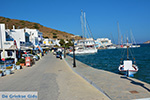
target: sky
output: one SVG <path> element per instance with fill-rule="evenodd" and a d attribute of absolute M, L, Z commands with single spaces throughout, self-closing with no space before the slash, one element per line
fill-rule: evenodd
<path fill-rule="evenodd" d="M 1 3 L 0 10 L 0 16 L 1 16 L 13 19 L 26 20 L 31 22 L 35 22 L 47 27 L 70 33 L 76 35 L 82 35 L 81 22 L 80 17 L 81 13 L 81 9 L 86 13 L 86 17 L 88 21 L 91 30 L 94 38 L 108 38 L 112 40 L 116 43 L 118 42 L 118 27 L 117 22 L 119 22 L 119 30 L 123 37 L 129 37 L 130 35 L 130 30 L 132 30 L 132 33 L 137 43 L 141 43 L 150 40 L 150 0 L 1 0 L 0 3 Z"/>

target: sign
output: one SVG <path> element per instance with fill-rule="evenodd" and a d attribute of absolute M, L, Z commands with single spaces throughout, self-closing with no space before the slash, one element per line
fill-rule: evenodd
<path fill-rule="evenodd" d="M 27 66 L 31 66 L 31 61 L 30 57 L 26 57 L 25 60 L 26 67 Z"/>
<path fill-rule="evenodd" d="M 9 42 L 4 42 L 4 45 L 11 45 L 11 43 Z"/>
<path fill-rule="evenodd" d="M 34 91 L 36 92 L 32 91 L 24 91 L 26 92 L 20 91 L 13 91 L 15 92 L 11 91 L 12 92 L 7 91 L 7 93 L 5 90 L 4 92 L 0 92 L 0 100 L 38 100 L 38 92 Z"/>

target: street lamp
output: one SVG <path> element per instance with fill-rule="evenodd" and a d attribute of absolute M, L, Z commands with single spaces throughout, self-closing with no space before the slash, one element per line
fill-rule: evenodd
<path fill-rule="evenodd" d="M 66 52 L 65 43 L 64 46 L 64 58 L 66 58 Z"/>
<path fill-rule="evenodd" d="M 73 67 L 76 67 L 75 56 L 75 49 L 74 44 L 75 40 L 73 39 L 72 38 L 73 44 Z"/>

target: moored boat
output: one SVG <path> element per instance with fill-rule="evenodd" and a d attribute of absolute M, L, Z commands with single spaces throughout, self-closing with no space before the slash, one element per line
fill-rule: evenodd
<path fill-rule="evenodd" d="M 86 54 L 97 53 L 98 50 L 97 49 L 95 45 L 96 45 L 94 39 L 93 40 L 93 36 L 91 32 L 91 31 L 87 22 L 87 20 L 85 16 L 85 12 L 81 11 L 81 24 L 82 28 L 83 40 L 81 40 L 77 41 L 77 45 L 75 47 L 75 52 L 74 50 L 75 54 Z M 73 49 L 72 51 L 71 49 L 69 54 L 73 54 Z M 87 31 L 89 30 L 89 32 Z M 88 27 L 88 30 L 87 29 Z"/>
<path fill-rule="evenodd" d="M 121 61 L 121 63 L 118 69 L 120 72 L 120 73 L 130 77 L 131 76 L 132 76 L 137 73 L 139 69 L 138 70 L 138 66 L 134 63 L 136 62 L 129 59 L 129 53 L 128 48 L 129 50 L 128 38 L 127 40 L 127 60 L 122 61 L 124 62 Z M 135 58 L 134 59 L 135 61 Z"/>
<path fill-rule="evenodd" d="M 129 77 L 132 76 L 137 73 L 138 69 L 138 67 L 134 64 L 132 64 L 132 60 L 124 60 L 123 64 L 120 65 L 118 69 L 119 70 L 121 74 L 129 76 Z"/>
<path fill-rule="evenodd" d="M 88 54 L 97 53 L 97 49 L 93 48 L 82 48 L 84 47 L 80 48 L 79 47 L 75 49 L 75 54 Z M 70 51 L 70 54 L 73 54 L 73 51 Z"/>

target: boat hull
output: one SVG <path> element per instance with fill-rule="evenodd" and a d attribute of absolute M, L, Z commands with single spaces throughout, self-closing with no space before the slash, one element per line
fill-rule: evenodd
<path fill-rule="evenodd" d="M 138 67 L 137 66 L 133 64 L 133 65 L 129 67 L 129 65 L 127 69 L 126 67 L 128 66 L 125 67 L 124 65 L 120 65 L 118 69 L 121 74 L 126 75 L 130 77 L 131 75 L 131 77 L 138 72 Z"/>
<path fill-rule="evenodd" d="M 77 50 L 76 49 L 75 54 L 88 54 L 97 53 L 97 49 L 90 49 L 88 50 Z M 68 54 L 73 54 L 73 51 L 72 51 Z"/>
<path fill-rule="evenodd" d="M 126 75 L 130 77 L 134 76 L 135 73 L 136 75 L 137 71 L 121 71 L 119 72 L 123 75 Z"/>
<path fill-rule="evenodd" d="M 107 47 L 107 49 L 116 49 L 116 47 Z"/>

